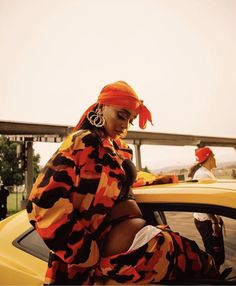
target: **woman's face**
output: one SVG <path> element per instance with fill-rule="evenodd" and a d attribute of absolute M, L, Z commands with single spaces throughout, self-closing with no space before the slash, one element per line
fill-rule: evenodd
<path fill-rule="evenodd" d="M 214 168 L 216 168 L 216 160 L 214 154 L 212 153 L 209 158 L 211 165 L 212 170 Z"/>
<path fill-rule="evenodd" d="M 137 116 L 137 113 L 129 109 L 116 106 L 106 105 L 102 105 L 102 110 L 103 116 L 105 120 L 104 128 L 107 136 L 111 138 L 112 139 L 116 139 L 120 137 L 123 138 L 127 135 L 127 132 L 130 125 Z"/>

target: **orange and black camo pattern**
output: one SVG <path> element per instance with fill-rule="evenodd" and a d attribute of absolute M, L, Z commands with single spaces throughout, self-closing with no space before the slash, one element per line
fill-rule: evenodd
<path fill-rule="evenodd" d="M 47 271 L 46 284 L 54 283 L 55 277 L 61 277 L 59 280 L 67 282 L 70 280 L 76 280 L 77 272 L 84 281 L 78 280 L 77 284 L 89 283 L 88 277 L 89 269 L 95 266 L 99 260 L 99 249 L 96 241 L 97 237 L 94 237 L 95 232 L 102 223 L 119 196 L 122 183 L 125 178 L 125 174 L 121 166 L 120 157 L 116 156 L 116 152 L 108 141 L 99 139 L 98 135 L 89 131 L 78 131 L 68 136 L 61 146 L 42 170 L 33 186 L 27 207 L 28 216 L 30 221 L 34 226 L 41 237 L 52 252 L 50 256 L 48 272 Z M 121 156 L 128 159 L 132 159 L 132 151 L 126 144 L 118 140 L 116 142 Z M 85 278 L 82 277 L 84 272 L 86 272 Z"/>

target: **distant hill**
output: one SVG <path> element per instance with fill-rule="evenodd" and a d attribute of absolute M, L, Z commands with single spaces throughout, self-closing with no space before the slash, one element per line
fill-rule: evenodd
<path fill-rule="evenodd" d="M 217 168 L 213 170 L 213 174 L 214 173 L 216 177 L 221 178 L 230 178 L 232 173 L 232 169 L 236 169 L 236 161 L 227 161 L 229 162 L 224 162 L 218 163 Z M 156 174 L 169 173 L 177 175 L 183 174 L 183 175 L 187 176 L 188 171 L 191 166 L 189 165 L 172 165 L 174 166 L 170 166 L 162 168 L 155 169 L 149 170 L 153 173 Z"/>

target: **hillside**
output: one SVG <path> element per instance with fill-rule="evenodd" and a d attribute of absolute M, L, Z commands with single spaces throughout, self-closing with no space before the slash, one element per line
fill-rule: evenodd
<path fill-rule="evenodd" d="M 214 175 L 218 178 L 221 179 L 236 179 L 236 161 L 227 161 L 229 162 L 224 162 L 218 163 L 218 164 L 217 168 L 213 170 Z M 176 166 L 170 166 L 168 167 L 151 170 L 152 173 L 157 174 L 161 174 L 166 173 L 171 174 L 180 175 L 184 176 L 185 180 L 188 178 L 188 171 L 191 166 L 187 165 L 178 166 L 180 165 Z"/>

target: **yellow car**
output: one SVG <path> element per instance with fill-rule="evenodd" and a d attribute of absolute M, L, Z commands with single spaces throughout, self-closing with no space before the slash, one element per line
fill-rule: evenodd
<path fill-rule="evenodd" d="M 224 265 L 220 267 L 222 272 L 226 267 L 233 267 L 232 271 L 224 281 L 220 280 L 213 283 L 207 279 L 188 281 L 188 284 L 209 284 L 236 285 L 236 184 L 236 180 L 217 180 L 219 181 L 192 182 L 154 185 L 135 188 L 134 193 L 139 204 L 147 221 L 152 224 L 159 224 L 168 223 L 172 230 L 177 231 L 181 234 L 189 238 L 195 240 L 204 250 L 204 247 L 193 222 L 193 212 L 200 212 L 218 214 L 222 216 L 225 226 L 225 245 L 226 257 Z M 43 285 L 45 271 L 47 267 L 48 249 L 37 233 L 30 225 L 27 218 L 26 211 L 24 210 L 0 222 L 0 285 Z"/>

